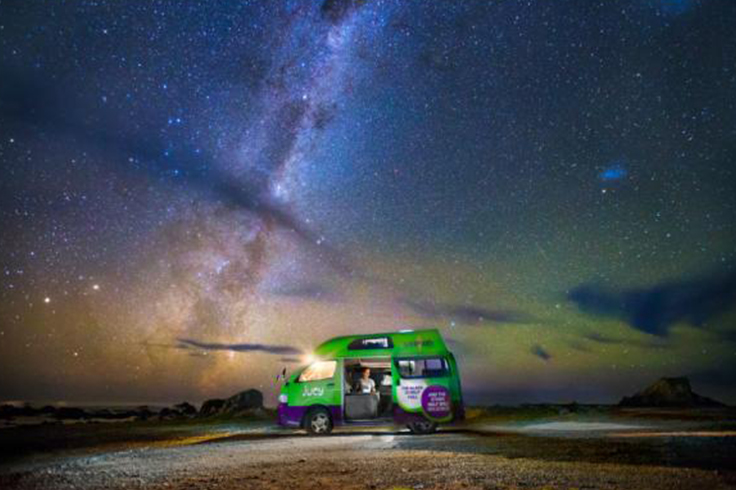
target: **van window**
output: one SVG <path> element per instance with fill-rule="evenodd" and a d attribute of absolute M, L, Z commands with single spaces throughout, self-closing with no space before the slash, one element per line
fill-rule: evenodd
<path fill-rule="evenodd" d="M 298 381 L 300 382 L 311 381 L 315 381 L 329 379 L 333 377 L 336 369 L 336 361 L 332 360 L 333 361 L 319 361 L 312 364 L 305 369 L 300 375 Z"/>
<path fill-rule="evenodd" d="M 393 340 L 389 337 L 373 337 L 369 338 L 356 339 L 348 345 L 348 350 L 362 350 L 385 349 L 389 349 L 393 348 Z"/>
<path fill-rule="evenodd" d="M 444 358 L 436 357 L 438 358 L 408 359 L 399 359 L 397 362 L 401 378 L 428 378 L 449 376 L 448 364 Z"/>

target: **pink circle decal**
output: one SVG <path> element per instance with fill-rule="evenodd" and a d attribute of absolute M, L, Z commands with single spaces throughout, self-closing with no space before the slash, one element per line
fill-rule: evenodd
<path fill-rule="evenodd" d="M 433 385 L 424 389 L 421 396 L 421 404 L 424 411 L 430 418 L 441 419 L 451 415 L 451 399 L 449 390 L 443 386 Z"/>

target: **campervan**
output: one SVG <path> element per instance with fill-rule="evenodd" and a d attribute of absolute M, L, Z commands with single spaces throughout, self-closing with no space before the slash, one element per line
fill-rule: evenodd
<path fill-rule="evenodd" d="M 465 418 L 458 364 L 437 329 L 423 330 L 337 337 L 325 342 L 315 349 L 310 363 L 293 373 L 281 387 L 278 409 L 278 422 L 283 426 L 304 429 L 314 435 L 328 434 L 338 425 L 406 425 L 412 433 L 423 434 L 434 432 L 439 424 L 454 422 Z"/>

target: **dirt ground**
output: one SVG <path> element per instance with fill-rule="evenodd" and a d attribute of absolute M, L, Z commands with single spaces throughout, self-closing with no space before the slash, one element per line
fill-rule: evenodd
<path fill-rule="evenodd" d="M 415 436 L 394 429 L 341 431 L 326 437 L 311 437 L 299 432 L 279 430 L 268 422 L 199 424 L 154 426 L 16 428 L 0 431 L 5 462 L 0 463 L 0 489 L 113 489 L 122 488 L 183 489 L 252 489 L 263 488 L 312 489 L 384 489 L 401 488 L 426 489 L 563 488 L 736 488 L 736 433 L 713 424 L 647 421 L 629 427 L 620 423 L 539 421 L 512 424 L 478 423 L 447 429 L 431 436 Z M 51 450 L 65 440 L 62 450 Z M 51 446 L 38 446 L 45 439 Z"/>

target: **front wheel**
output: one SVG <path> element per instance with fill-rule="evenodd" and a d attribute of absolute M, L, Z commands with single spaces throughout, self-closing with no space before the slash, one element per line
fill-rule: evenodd
<path fill-rule="evenodd" d="M 437 423 L 426 420 L 421 421 L 410 422 L 407 426 L 413 434 L 430 434 L 435 432 L 437 428 Z"/>
<path fill-rule="evenodd" d="M 333 423 L 329 413 L 325 408 L 317 408 L 312 410 L 307 414 L 305 422 L 305 427 L 309 434 L 314 435 L 325 435 L 330 433 L 333 428 Z"/>

